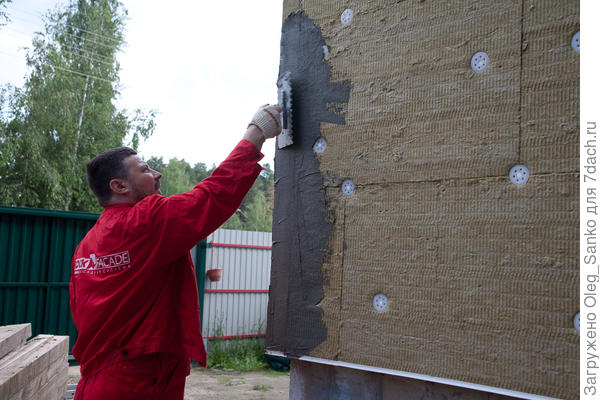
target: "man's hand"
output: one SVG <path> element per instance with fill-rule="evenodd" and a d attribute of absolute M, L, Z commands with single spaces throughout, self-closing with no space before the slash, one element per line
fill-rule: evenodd
<path fill-rule="evenodd" d="M 281 117 L 280 119 L 281 108 L 277 105 L 267 105 L 260 107 L 253 117 L 249 125 L 254 125 L 258 127 L 262 133 L 265 139 L 275 137 L 281 133 Z"/>

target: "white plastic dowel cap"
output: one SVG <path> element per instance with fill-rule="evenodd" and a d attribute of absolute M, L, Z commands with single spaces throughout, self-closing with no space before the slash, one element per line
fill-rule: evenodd
<path fill-rule="evenodd" d="M 388 300 L 386 296 L 382 294 L 377 294 L 373 299 L 373 305 L 376 311 L 381 312 L 385 311 L 387 309 L 388 305 Z"/>
<path fill-rule="evenodd" d="M 324 152 L 326 148 L 327 144 L 325 139 L 323 137 L 319 137 L 314 144 L 313 147 L 314 152 L 319 154 Z"/>
<path fill-rule="evenodd" d="M 472 69 L 477 72 L 481 72 L 487 68 L 489 64 L 489 56 L 484 52 L 478 52 L 472 57 L 471 64 Z"/>
<path fill-rule="evenodd" d="M 353 18 L 353 10 L 351 9 L 345 9 L 341 15 L 341 21 L 343 25 L 349 25 Z"/>
<path fill-rule="evenodd" d="M 530 175 L 529 171 L 527 167 L 523 165 L 516 165 L 512 167 L 509 173 L 509 176 L 512 183 L 519 186 L 524 185 L 527 181 Z"/>
<path fill-rule="evenodd" d="M 342 186 L 342 193 L 347 196 L 353 195 L 355 190 L 355 186 L 352 180 L 347 180 L 343 181 Z"/>
<path fill-rule="evenodd" d="M 578 30 L 577 34 L 576 32 L 572 38 L 571 45 L 573 49 L 574 50 L 579 53 L 580 51 L 580 33 Z"/>
<path fill-rule="evenodd" d="M 575 328 L 579 333 L 580 331 L 580 313 L 577 313 L 574 318 L 574 324 Z"/>

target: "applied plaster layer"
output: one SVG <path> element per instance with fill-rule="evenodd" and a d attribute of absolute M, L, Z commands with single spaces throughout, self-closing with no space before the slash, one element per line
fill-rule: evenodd
<path fill-rule="evenodd" d="M 276 184 L 272 280 L 267 346 L 291 355 L 303 355 L 422 374 L 551 397 L 578 398 L 579 335 L 572 322 L 579 308 L 578 239 L 579 54 L 571 48 L 571 38 L 579 29 L 579 2 L 569 1 L 314 1 L 284 1 L 282 45 L 293 34 L 286 22 L 290 17 L 313 23 L 327 48 L 317 62 L 329 67 L 328 85 L 349 85 L 349 98 L 328 100 L 319 95 L 317 103 L 341 118 L 333 122 L 321 118 L 318 131 L 294 130 L 304 144 L 276 151 L 276 183 L 279 166 L 317 162 L 309 183 L 297 178 L 282 186 L 287 174 Z M 285 207 L 287 214 L 303 216 L 297 227 L 316 211 L 327 228 L 327 241 L 306 238 L 306 228 L 292 230 L 297 248 L 275 235 Z M 303 281 L 302 240 L 308 241 L 314 263 L 316 249 L 321 251 L 321 267 L 305 269 L 311 278 Z M 507 176 L 511 166 L 524 163 L 532 175 L 524 186 L 513 185 Z M 485 50 L 491 63 L 482 73 L 470 69 L 471 56 Z M 324 153 L 308 155 L 306 141 L 322 136 L 328 143 Z M 388 310 L 379 314 L 372 306 L 373 297 L 380 292 L 389 298 Z M 343 196 L 339 188 L 345 179 L 352 179 L 357 188 L 353 196 Z M 349 7 L 355 14 L 349 25 L 342 25 L 340 15 Z M 318 201 L 288 201 L 310 191 Z M 288 52 L 281 67 L 309 63 L 291 60 Z M 302 108 L 294 110 L 294 128 L 302 117 Z M 301 67 L 291 79 L 305 79 Z M 288 337 L 310 337 L 291 342 Z M 310 102 L 310 92 L 304 92 L 305 101 Z M 285 262 L 294 251 L 294 262 Z"/>

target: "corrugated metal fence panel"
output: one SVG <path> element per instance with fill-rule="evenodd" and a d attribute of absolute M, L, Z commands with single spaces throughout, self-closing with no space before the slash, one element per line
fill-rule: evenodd
<path fill-rule="evenodd" d="M 271 247 L 272 241 L 270 232 L 257 232 L 219 229 L 208 237 L 208 247 L 206 257 L 206 269 L 223 268 L 221 281 L 212 282 L 206 278 L 204 287 L 205 291 L 203 317 L 203 335 L 207 337 L 222 336 L 255 335 L 264 333 L 266 329 L 266 321 L 271 259 Z M 242 246 L 238 247 L 221 246 L 222 244 Z"/>
<path fill-rule="evenodd" d="M 31 322 L 33 336 L 42 333 L 48 334 L 69 335 L 71 348 L 75 342 L 77 333 L 70 315 L 68 281 L 69 283 L 71 257 L 77 245 L 98 218 L 98 214 L 6 207 L 0 207 L 0 325 Z"/>

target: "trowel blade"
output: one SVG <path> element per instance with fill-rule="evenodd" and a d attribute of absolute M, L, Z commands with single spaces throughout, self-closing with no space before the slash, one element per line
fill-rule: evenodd
<path fill-rule="evenodd" d="M 282 110 L 282 132 L 277 138 L 277 145 L 279 149 L 289 146 L 293 144 L 292 112 L 292 88 L 289 70 L 277 81 L 278 93 L 278 102 Z"/>

